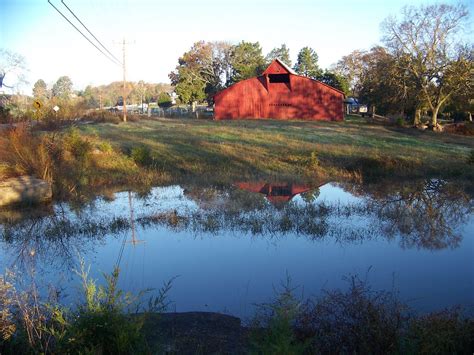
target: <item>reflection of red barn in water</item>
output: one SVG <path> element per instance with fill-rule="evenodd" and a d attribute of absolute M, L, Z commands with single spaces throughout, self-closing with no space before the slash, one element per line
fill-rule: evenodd
<path fill-rule="evenodd" d="M 275 183 L 253 182 L 239 182 L 235 184 L 238 188 L 252 192 L 264 194 L 269 201 L 275 204 L 287 202 L 291 200 L 294 196 L 314 189 L 314 187 L 309 187 L 309 186 L 293 184 L 285 183 Z"/>
<path fill-rule="evenodd" d="M 215 105 L 214 112 L 214 118 L 218 120 L 224 119 L 253 118 L 297 119 L 318 120 L 343 120 L 344 108 L 344 93 L 326 84 L 297 74 L 277 58 L 269 66 L 261 76 L 241 81 L 221 91 L 214 96 Z"/>

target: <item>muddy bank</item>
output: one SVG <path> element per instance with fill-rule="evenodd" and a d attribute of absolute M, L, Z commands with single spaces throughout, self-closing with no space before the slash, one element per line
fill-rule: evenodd
<path fill-rule="evenodd" d="M 242 326 L 240 318 L 223 314 L 208 312 L 184 312 L 178 313 L 152 314 L 147 317 L 143 328 L 148 343 L 151 349 L 155 349 L 165 353 L 191 354 L 200 353 L 210 354 L 219 353 L 234 354 L 247 353 L 249 349 L 249 332 L 248 328 Z"/>

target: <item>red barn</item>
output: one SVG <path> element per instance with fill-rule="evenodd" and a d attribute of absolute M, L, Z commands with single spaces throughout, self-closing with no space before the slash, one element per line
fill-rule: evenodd
<path fill-rule="evenodd" d="M 276 183 L 254 182 L 238 182 L 234 185 L 238 187 L 238 188 L 252 192 L 264 194 L 270 202 L 275 203 L 282 203 L 290 201 L 296 195 L 315 189 L 308 186 L 286 183 Z"/>
<path fill-rule="evenodd" d="M 344 93 L 326 84 L 297 74 L 290 68 L 278 59 L 275 59 L 264 72 L 261 76 L 241 81 L 221 91 L 214 96 L 215 107 L 214 112 L 214 119 L 262 118 L 291 119 L 324 120 L 343 120 L 344 110 Z"/>

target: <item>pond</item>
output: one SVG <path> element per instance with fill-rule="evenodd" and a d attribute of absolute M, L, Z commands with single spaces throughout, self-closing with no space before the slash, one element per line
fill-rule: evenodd
<path fill-rule="evenodd" d="M 0 210 L 0 273 L 12 269 L 23 282 L 32 277 L 41 285 L 49 285 L 60 291 L 63 304 L 78 303 L 80 282 L 76 273 L 79 257 L 84 259 L 94 278 L 101 282 L 103 273 L 110 273 L 117 264 L 120 268 L 119 286 L 127 291 L 137 292 L 150 288 L 158 289 L 167 281 L 173 279 L 170 295 L 172 311 L 211 311 L 227 313 L 241 317 L 249 317 L 255 312 L 255 304 L 269 301 L 289 276 L 299 298 L 320 296 L 324 289 L 348 288 L 347 278 L 356 275 L 370 284 L 373 290 L 395 290 L 402 301 L 420 313 L 438 310 L 455 305 L 462 305 L 468 313 L 473 314 L 474 286 L 474 231 L 473 200 L 471 195 L 453 183 L 441 180 L 425 180 L 396 184 L 355 185 L 332 183 L 316 183 L 309 186 L 289 183 L 257 181 L 236 183 L 231 186 L 209 186 L 177 185 L 154 188 L 144 193 L 126 191 L 108 194 L 83 204 L 61 203 L 24 210 Z"/>

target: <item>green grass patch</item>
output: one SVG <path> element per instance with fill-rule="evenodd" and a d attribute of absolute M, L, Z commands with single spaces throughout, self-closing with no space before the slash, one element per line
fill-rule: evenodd
<path fill-rule="evenodd" d="M 418 131 L 414 129 L 372 124 L 353 118 L 346 122 L 329 122 L 258 120 L 216 121 L 207 120 L 175 119 L 146 120 L 118 125 L 110 124 L 91 125 L 81 128 L 85 134 L 94 134 L 113 143 L 117 148 L 126 151 L 138 147 L 146 146 L 156 162 L 155 167 L 175 179 L 190 178 L 215 182 L 230 183 L 240 179 L 263 178 L 268 179 L 276 177 L 287 180 L 311 180 L 316 176 L 334 179 L 355 178 L 359 179 L 429 177 L 459 178 L 468 179 L 474 176 L 472 165 L 466 164 L 470 153 L 474 146 L 474 140 L 469 137 Z M 318 165 L 311 164 L 312 154 L 318 156 Z"/>

